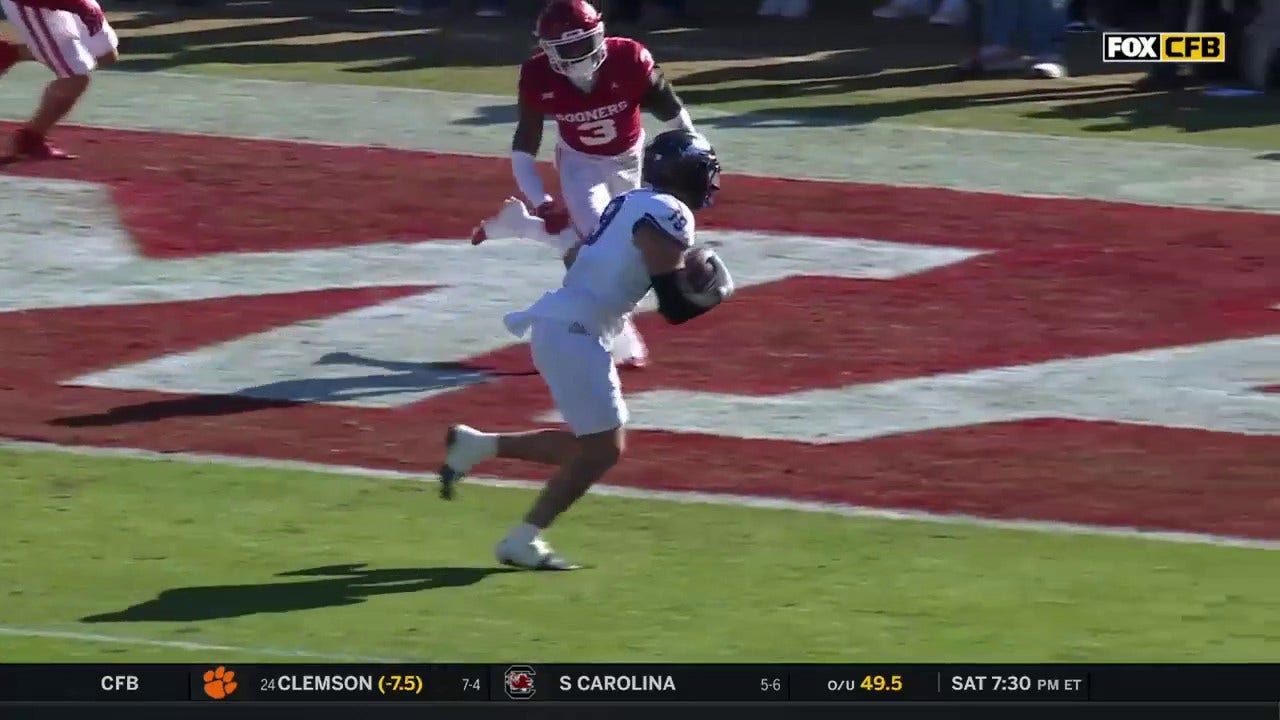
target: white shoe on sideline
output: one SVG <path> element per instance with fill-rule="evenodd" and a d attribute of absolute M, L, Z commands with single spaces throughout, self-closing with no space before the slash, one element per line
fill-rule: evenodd
<path fill-rule="evenodd" d="M 1034 77 L 1048 79 L 1060 79 L 1068 76 L 1067 68 L 1060 58 L 1053 56 L 1048 56 L 1034 59 L 1031 68 L 1031 72 Z"/>

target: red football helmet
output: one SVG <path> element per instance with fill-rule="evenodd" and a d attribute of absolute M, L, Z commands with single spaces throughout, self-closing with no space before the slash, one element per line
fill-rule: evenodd
<path fill-rule="evenodd" d="M 586 0 L 550 0 L 538 17 L 536 31 L 540 46 L 547 56 L 553 70 L 579 83 L 589 82 L 604 62 L 606 54 L 604 23 L 599 11 Z"/>

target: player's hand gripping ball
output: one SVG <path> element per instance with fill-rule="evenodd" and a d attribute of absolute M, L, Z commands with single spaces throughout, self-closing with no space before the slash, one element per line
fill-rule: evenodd
<path fill-rule="evenodd" d="M 716 268 L 710 259 L 714 253 L 709 249 L 701 247 L 695 247 L 685 252 L 684 267 L 679 271 L 678 280 L 690 294 L 700 295 L 710 292 L 715 285 L 717 279 Z"/>

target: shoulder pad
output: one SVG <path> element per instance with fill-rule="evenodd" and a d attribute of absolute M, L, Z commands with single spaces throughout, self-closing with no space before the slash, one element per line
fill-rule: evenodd
<path fill-rule="evenodd" d="M 519 76 L 522 81 L 526 81 L 530 79 L 541 79 L 550 68 L 545 55 L 541 50 L 539 52 L 525 60 L 520 67 Z"/>
<path fill-rule="evenodd" d="M 636 43 L 636 58 L 638 63 L 644 71 L 651 72 L 656 67 L 657 63 L 649 49 L 644 45 Z"/>
<path fill-rule="evenodd" d="M 637 198 L 643 203 L 639 209 L 641 217 L 652 222 L 660 229 L 689 248 L 694 244 L 695 232 L 695 223 L 693 214 L 687 205 L 672 195 L 661 193 L 653 193 Z"/>

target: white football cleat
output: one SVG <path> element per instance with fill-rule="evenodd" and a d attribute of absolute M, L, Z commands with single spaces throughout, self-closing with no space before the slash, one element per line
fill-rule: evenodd
<path fill-rule="evenodd" d="M 556 554 L 547 542 L 537 535 L 531 540 L 522 540 L 514 535 L 509 535 L 500 542 L 494 550 L 497 561 L 508 566 L 532 570 L 566 571 L 580 569 L 581 566 L 570 562 Z"/>
<path fill-rule="evenodd" d="M 446 453 L 445 460 L 439 471 L 441 485 L 440 494 L 442 498 L 448 500 L 453 498 L 454 490 L 453 486 L 459 480 L 475 465 L 496 456 L 497 442 L 495 437 L 479 431 L 469 426 L 459 424 L 449 428 L 446 435 Z"/>
<path fill-rule="evenodd" d="M 508 197 L 496 215 L 484 221 L 473 230 L 471 241 L 473 245 L 478 245 L 491 238 L 539 238 L 546 234 L 545 227 L 542 220 L 530 214 L 524 203 L 518 198 Z"/>

